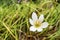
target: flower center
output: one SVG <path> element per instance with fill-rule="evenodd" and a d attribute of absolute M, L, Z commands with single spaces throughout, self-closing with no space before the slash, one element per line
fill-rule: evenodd
<path fill-rule="evenodd" d="M 37 22 L 36 20 L 34 24 L 36 28 L 37 28 L 41 26 L 41 23 L 38 19 Z"/>

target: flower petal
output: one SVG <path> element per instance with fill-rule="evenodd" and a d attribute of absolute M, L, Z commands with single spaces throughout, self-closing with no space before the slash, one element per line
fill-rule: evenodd
<path fill-rule="evenodd" d="M 45 23 L 42 23 L 41 27 L 44 28 L 48 27 L 49 23 L 48 25 L 48 22 L 43 22 Z"/>
<path fill-rule="evenodd" d="M 33 21 L 36 21 L 38 18 L 36 13 L 34 12 L 33 11 L 32 17 Z"/>
<path fill-rule="evenodd" d="M 33 20 L 31 19 L 29 19 L 30 24 L 33 25 L 34 25 L 33 22 Z"/>
<path fill-rule="evenodd" d="M 31 26 L 30 28 L 30 32 L 31 31 L 35 32 L 36 30 L 37 29 L 33 26 Z"/>
<path fill-rule="evenodd" d="M 44 18 L 44 15 L 42 13 L 39 18 L 40 22 L 43 22 Z"/>
<path fill-rule="evenodd" d="M 42 28 L 38 28 L 37 31 L 37 32 L 41 32 L 43 29 Z"/>

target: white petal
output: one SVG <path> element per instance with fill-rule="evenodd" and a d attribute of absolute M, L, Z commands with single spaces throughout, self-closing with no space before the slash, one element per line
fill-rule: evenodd
<path fill-rule="evenodd" d="M 33 11 L 32 17 L 33 21 L 36 21 L 38 18 L 36 13 L 34 12 Z"/>
<path fill-rule="evenodd" d="M 33 20 L 31 19 L 29 19 L 30 24 L 33 25 Z"/>
<path fill-rule="evenodd" d="M 38 32 L 44 31 L 43 30 L 42 28 L 38 28 L 37 31 Z"/>
<path fill-rule="evenodd" d="M 48 25 L 48 22 L 43 22 L 45 23 L 42 23 L 41 27 L 44 28 L 48 27 L 49 23 Z"/>
<path fill-rule="evenodd" d="M 30 32 L 31 31 L 35 32 L 36 30 L 37 29 L 33 26 L 31 26 L 30 28 Z"/>
<path fill-rule="evenodd" d="M 44 15 L 42 13 L 39 18 L 40 22 L 43 22 L 44 18 Z"/>

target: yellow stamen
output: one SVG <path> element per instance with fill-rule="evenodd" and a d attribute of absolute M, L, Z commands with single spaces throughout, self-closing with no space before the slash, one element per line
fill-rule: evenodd
<path fill-rule="evenodd" d="M 37 28 L 41 26 L 41 23 L 38 19 L 37 22 L 36 20 L 34 24 L 36 28 Z"/>

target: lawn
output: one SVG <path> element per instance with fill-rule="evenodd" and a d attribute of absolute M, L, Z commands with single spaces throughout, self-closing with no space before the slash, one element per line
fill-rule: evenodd
<path fill-rule="evenodd" d="M 58 0 L 0 0 L 0 40 L 60 40 L 60 1 Z M 38 19 L 41 15 L 42 13 L 44 16 L 44 18 L 43 22 L 47 22 L 49 25 L 45 28 L 41 29 L 43 30 L 39 29 L 41 30 L 35 29 L 37 30 L 32 29 L 34 30 L 30 29 L 32 25 L 30 21 L 30 19 L 33 19 L 35 18 L 36 21 L 36 16 L 32 13 L 35 13 L 37 15 Z M 39 26 L 40 26 L 40 22 L 39 21 L 37 21 L 33 24 L 38 24 L 34 26 Z M 32 18 L 33 15 L 35 17 L 33 18 Z M 37 28 L 39 27 L 35 27 Z"/>

